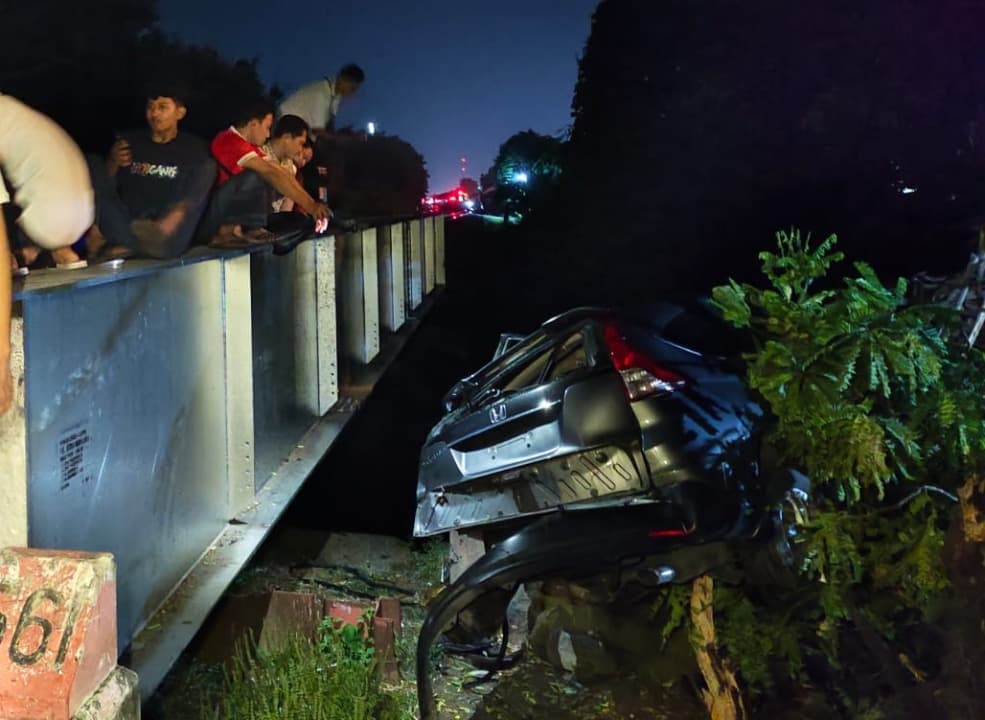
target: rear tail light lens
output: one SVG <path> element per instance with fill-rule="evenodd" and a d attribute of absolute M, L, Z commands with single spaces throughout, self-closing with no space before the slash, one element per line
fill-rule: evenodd
<path fill-rule="evenodd" d="M 634 348 L 626 339 L 618 327 L 611 324 L 605 327 L 605 338 L 613 365 L 622 377 L 628 399 L 634 401 L 648 397 L 672 393 L 685 386 L 686 382 L 682 376 L 660 365 L 650 357 Z"/>

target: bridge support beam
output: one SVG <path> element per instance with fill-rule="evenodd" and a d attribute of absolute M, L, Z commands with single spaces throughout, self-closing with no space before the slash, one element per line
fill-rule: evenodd
<path fill-rule="evenodd" d="M 242 361 L 252 356 L 253 338 L 252 323 L 251 256 L 245 255 L 228 259 L 222 263 L 225 301 L 225 311 L 223 315 L 225 375 L 226 434 L 229 499 L 228 515 L 232 517 L 251 505 L 255 496 L 255 459 L 253 371 L 252 363 Z"/>
<path fill-rule="evenodd" d="M 446 219 L 443 215 L 435 218 L 435 280 L 437 285 L 442 287 L 446 286 L 445 249 L 445 233 Z"/>
<path fill-rule="evenodd" d="M 335 237 L 323 237 L 301 245 L 295 250 L 298 281 L 295 290 L 295 304 L 298 314 L 298 329 L 295 339 L 296 346 L 298 395 L 304 408 L 314 416 L 323 417 L 339 399 L 338 374 L 338 348 L 335 253 Z"/>
<path fill-rule="evenodd" d="M 342 310 L 344 314 L 343 333 L 345 356 L 362 364 L 369 364 L 380 351 L 378 247 L 376 227 L 351 234 L 345 238 L 344 280 L 345 284 Z"/>
<path fill-rule="evenodd" d="M 380 228 L 380 318 L 382 326 L 393 332 L 399 331 L 406 319 L 406 293 L 404 251 L 404 223 L 396 223 Z"/>
<path fill-rule="evenodd" d="M 408 310 L 412 311 L 417 309 L 423 301 L 424 289 L 424 281 L 423 274 L 424 266 L 423 257 L 424 259 L 422 228 L 424 221 L 420 219 L 409 220 L 408 226 L 406 259 L 408 264 L 407 272 Z"/>
<path fill-rule="evenodd" d="M 435 227 L 437 220 L 437 216 L 429 216 L 424 219 L 424 243 L 423 247 L 424 259 L 424 294 L 428 295 L 434 290 L 436 282 L 435 247 Z"/>
<path fill-rule="evenodd" d="M 385 322 L 395 332 L 385 357 L 391 359 L 416 328 L 418 317 L 409 323 L 408 294 L 422 306 L 424 269 L 422 221 L 390 224 L 383 233 L 383 274 L 376 229 L 347 235 L 339 260 L 334 237 L 307 240 L 285 257 L 266 251 L 194 255 L 169 262 L 130 260 L 120 269 L 96 266 L 72 273 L 39 273 L 16 285 L 12 339 L 16 406 L 0 419 L 0 546 L 112 552 L 119 572 L 118 649 L 130 648 L 129 661 L 141 676 L 141 692 L 152 691 L 351 417 L 351 412 L 337 405 L 342 353 L 368 364 L 381 353 L 380 305 L 386 305 Z M 384 369 L 378 361 L 358 372 L 359 389 L 369 391 Z"/>

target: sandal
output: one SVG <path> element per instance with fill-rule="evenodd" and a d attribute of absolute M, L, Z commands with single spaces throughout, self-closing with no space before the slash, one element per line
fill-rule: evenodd
<path fill-rule="evenodd" d="M 63 263 L 55 263 L 55 269 L 61 271 L 83 269 L 88 267 L 88 262 L 84 259 L 78 259 L 80 260 Z"/>
<path fill-rule="evenodd" d="M 218 234 L 209 244 L 209 246 L 217 249 L 241 249 L 261 245 L 265 245 L 271 243 L 275 238 L 274 234 L 263 228 L 255 228 L 241 233 L 229 232 Z"/>

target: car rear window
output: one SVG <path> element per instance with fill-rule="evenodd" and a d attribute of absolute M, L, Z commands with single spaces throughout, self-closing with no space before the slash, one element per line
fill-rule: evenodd
<path fill-rule="evenodd" d="M 548 382 L 560 379 L 570 374 L 588 366 L 588 361 L 583 334 L 579 332 L 571 336 L 560 345 L 556 350 L 552 366 L 546 378 Z"/>

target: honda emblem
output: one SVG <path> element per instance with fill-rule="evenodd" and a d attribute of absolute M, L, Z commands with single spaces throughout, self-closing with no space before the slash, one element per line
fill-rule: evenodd
<path fill-rule="evenodd" d="M 489 412 L 491 422 L 495 424 L 504 421 L 507 416 L 507 409 L 505 403 L 501 403 L 492 407 Z"/>

